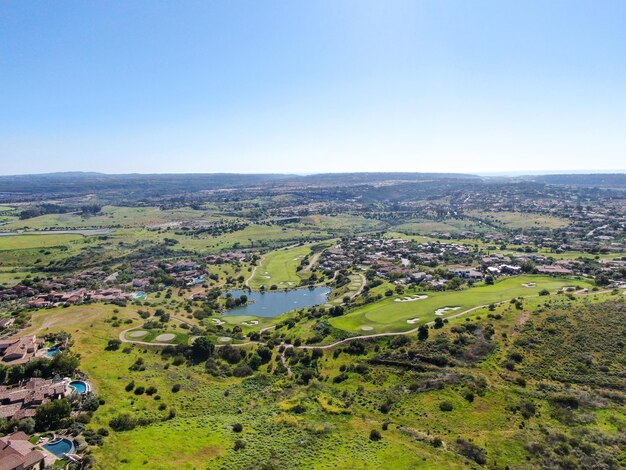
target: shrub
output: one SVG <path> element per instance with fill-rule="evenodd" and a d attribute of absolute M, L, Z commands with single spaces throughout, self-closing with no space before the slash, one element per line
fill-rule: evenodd
<path fill-rule="evenodd" d="M 370 434 L 369 439 L 372 441 L 377 441 L 381 440 L 382 437 L 379 431 L 375 429 L 370 430 Z"/>
<path fill-rule="evenodd" d="M 108 351 L 115 351 L 119 349 L 122 343 L 119 339 L 113 339 L 109 340 L 105 349 Z"/>
<path fill-rule="evenodd" d="M 242 432 L 243 428 L 243 425 L 240 423 L 236 423 L 232 425 L 232 430 L 237 433 L 238 433 Z"/>
<path fill-rule="evenodd" d="M 125 390 L 128 392 L 132 391 L 134 389 L 135 385 L 134 381 L 132 381 L 126 385 Z"/>
<path fill-rule="evenodd" d="M 109 426 L 115 431 L 126 431 L 134 429 L 137 425 L 137 421 L 129 414 L 121 414 L 114 418 L 109 422 Z"/>
<path fill-rule="evenodd" d="M 234 450 L 237 451 L 245 448 L 246 446 L 246 445 L 245 441 L 239 439 L 235 441 L 234 446 Z"/>
<path fill-rule="evenodd" d="M 181 388 L 181 385 L 179 384 L 174 384 L 172 388 L 172 392 L 175 393 L 179 392 Z"/>
<path fill-rule="evenodd" d="M 444 401 L 439 404 L 439 406 L 440 410 L 444 412 L 448 412 L 453 410 L 453 405 L 451 402 L 447 401 Z"/>
<path fill-rule="evenodd" d="M 138 386 L 134 391 L 135 396 L 136 395 L 140 395 L 144 394 L 145 390 L 146 389 L 142 386 Z"/>
<path fill-rule="evenodd" d="M 244 377 L 249 376 L 253 374 L 253 371 L 251 367 L 245 364 L 240 364 L 234 368 L 232 372 L 235 377 Z"/>
<path fill-rule="evenodd" d="M 483 465 L 487 462 L 485 449 L 480 448 L 474 444 L 459 438 L 456 442 L 457 448 L 459 453 L 464 456 L 472 460 L 481 465 Z"/>
<path fill-rule="evenodd" d="M 154 395 L 157 391 L 157 388 L 153 386 L 151 386 L 146 389 L 146 394 L 150 396 Z"/>

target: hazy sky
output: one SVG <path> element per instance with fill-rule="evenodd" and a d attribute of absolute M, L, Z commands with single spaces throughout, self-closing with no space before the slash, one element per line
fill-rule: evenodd
<path fill-rule="evenodd" d="M 0 174 L 80 170 L 108 172 L 232 172 L 457 171 L 462 172 L 626 169 L 626 1 L 389 0 L 201 1 L 5 1 L 0 2 Z"/>

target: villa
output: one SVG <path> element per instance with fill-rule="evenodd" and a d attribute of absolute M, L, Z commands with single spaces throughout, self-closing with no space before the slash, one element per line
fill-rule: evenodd
<path fill-rule="evenodd" d="M 34 416 L 37 407 L 52 400 L 63 398 L 71 392 L 69 392 L 66 380 L 48 380 L 40 378 L 32 378 L 24 383 L 16 386 L 0 386 L 0 417 L 9 420 L 16 420 Z"/>
<path fill-rule="evenodd" d="M 41 469 L 45 468 L 45 461 L 46 455 L 29 442 L 29 436 L 23 432 L 17 432 L 0 438 L 0 470 L 20 470 Z"/>
<path fill-rule="evenodd" d="M 5 363 L 9 363 L 12 365 L 25 363 L 34 358 L 39 348 L 43 345 L 43 339 L 37 339 L 34 335 L 22 337 L 5 340 L 0 341 L 0 360 Z"/>

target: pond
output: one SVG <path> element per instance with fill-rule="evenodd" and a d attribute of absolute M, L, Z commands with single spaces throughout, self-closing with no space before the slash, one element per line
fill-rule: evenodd
<path fill-rule="evenodd" d="M 272 291 L 263 293 L 259 292 L 251 292 L 239 290 L 228 291 L 235 298 L 245 295 L 248 297 L 248 304 L 234 308 L 225 312 L 224 316 L 247 315 L 261 317 L 275 317 L 298 308 L 305 308 L 319 305 L 327 302 L 331 291 L 329 287 L 316 287 L 282 291 Z"/>

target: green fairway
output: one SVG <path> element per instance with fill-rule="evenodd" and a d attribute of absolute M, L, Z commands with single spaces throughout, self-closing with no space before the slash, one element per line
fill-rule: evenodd
<path fill-rule="evenodd" d="M 267 289 L 274 284 L 280 289 L 286 289 L 296 287 L 302 278 L 297 274 L 297 270 L 303 258 L 311 252 L 310 246 L 298 246 L 298 247 L 272 252 L 265 255 L 261 263 L 256 269 L 254 276 L 250 279 L 249 284 L 251 288 L 256 290 L 263 286 Z"/>
<path fill-rule="evenodd" d="M 398 298 L 402 299 L 405 295 L 392 297 L 359 308 L 341 317 L 331 319 L 331 324 L 337 328 L 348 331 L 377 333 L 409 330 L 421 324 L 434 320 L 436 310 L 448 307 L 457 309 L 443 312 L 442 318 L 459 313 L 476 306 L 504 301 L 521 296 L 534 296 L 544 289 L 548 289 L 551 293 L 563 287 L 570 286 L 591 287 L 587 281 L 527 275 L 522 276 L 506 278 L 490 286 L 482 286 L 459 291 L 430 292 L 420 293 L 429 296 L 421 300 L 406 302 L 397 302 Z M 533 287 L 527 287 L 522 284 L 535 283 Z M 412 319 L 412 324 L 406 321 Z"/>

